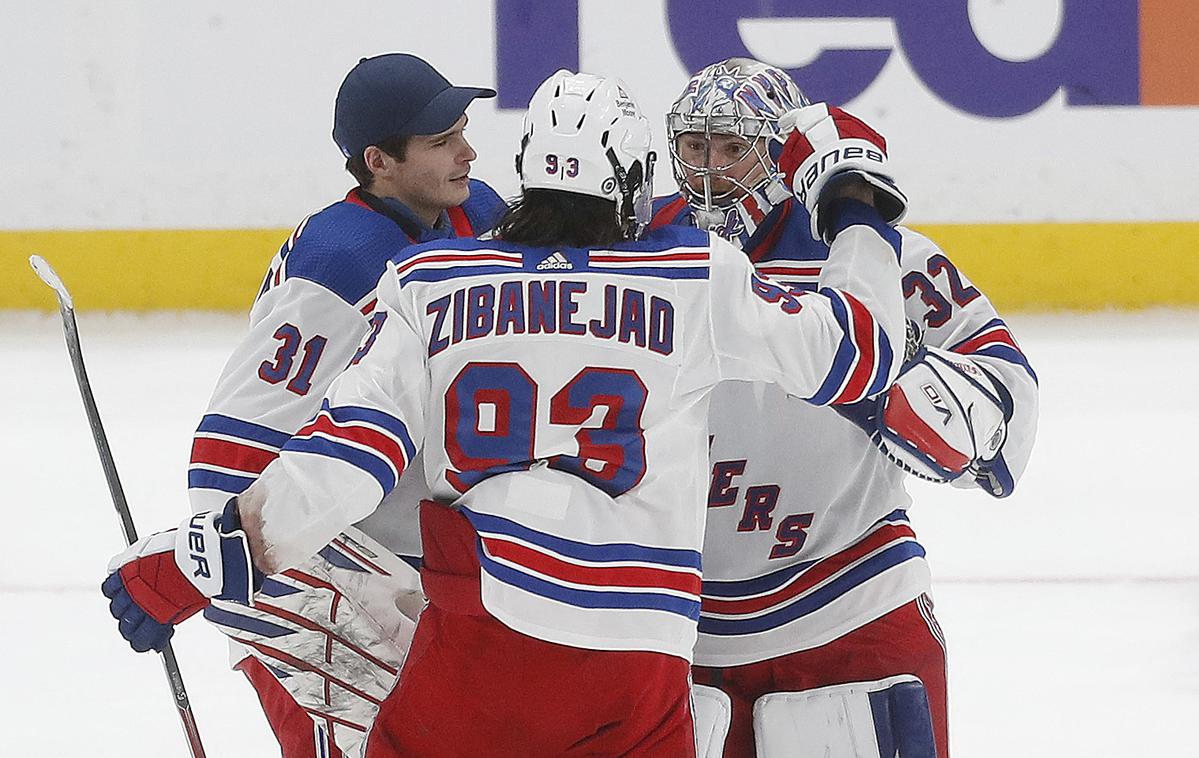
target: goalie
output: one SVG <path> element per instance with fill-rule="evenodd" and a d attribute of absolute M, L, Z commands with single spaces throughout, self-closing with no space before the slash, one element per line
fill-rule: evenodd
<path fill-rule="evenodd" d="M 710 416 L 711 448 L 702 606 L 694 670 L 700 756 L 734 758 L 787 755 L 893 756 L 881 748 L 900 745 L 903 758 L 948 754 L 945 651 L 929 595 L 932 583 L 923 550 L 909 521 L 904 472 L 1003 498 L 1011 493 L 1031 453 L 1037 418 L 1037 385 L 1033 371 L 995 308 L 932 240 L 899 225 L 908 342 L 902 374 L 888 390 L 847 410 L 811 407 L 765 384 L 729 383 L 716 388 Z M 693 77 L 666 117 L 670 151 L 679 193 L 655 201 L 654 226 L 681 224 L 710 229 L 739 246 L 761 274 L 794 291 L 812 291 L 829 255 L 820 204 L 809 214 L 801 200 L 829 178 L 819 170 L 828 151 L 801 154 L 775 149 L 793 126 L 813 136 L 836 133 L 841 157 L 856 156 L 856 174 L 872 183 L 875 205 L 892 223 L 902 216 L 904 197 L 886 180 L 885 151 L 871 149 L 882 139 L 868 126 L 835 108 L 811 105 L 787 73 L 757 61 L 731 58 L 708 66 Z"/>

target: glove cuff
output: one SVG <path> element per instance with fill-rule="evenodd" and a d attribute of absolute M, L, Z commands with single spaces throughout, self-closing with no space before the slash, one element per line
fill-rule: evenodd
<path fill-rule="evenodd" d="M 256 586 L 261 586 L 261 578 L 256 582 L 247 537 L 241 526 L 235 498 L 230 500 L 222 512 L 209 511 L 195 514 L 181 524 L 175 546 L 174 556 L 178 568 L 204 597 L 238 602 L 249 606 Z"/>

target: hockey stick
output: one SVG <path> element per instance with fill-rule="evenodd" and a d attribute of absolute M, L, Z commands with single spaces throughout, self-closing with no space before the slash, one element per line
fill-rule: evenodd
<path fill-rule="evenodd" d="M 29 262 L 40 279 L 56 291 L 68 350 L 93 437 L 126 543 L 131 546 L 138 538 L 102 424 L 85 369 L 74 311 L 73 300 L 62 281 L 50 265 L 38 255 L 32 255 Z M 196 723 L 172 647 L 168 642 L 160 654 L 192 758 L 206 758 Z"/>

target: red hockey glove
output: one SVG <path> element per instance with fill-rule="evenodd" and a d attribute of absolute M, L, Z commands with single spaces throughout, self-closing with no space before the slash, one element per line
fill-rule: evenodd
<path fill-rule="evenodd" d="M 231 500 L 222 514 L 212 511 L 192 515 L 178 528 L 154 534 L 140 540 L 112 559 L 108 567 L 109 574 L 100 589 L 110 600 L 110 612 L 119 622 L 118 629 L 135 651 L 162 650 L 173 634 L 174 626 L 208 606 L 212 597 L 250 604 L 255 584 L 261 584 L 262 575 L 253 569 L 247 539 L 237 516 L 236 500 Z"/>

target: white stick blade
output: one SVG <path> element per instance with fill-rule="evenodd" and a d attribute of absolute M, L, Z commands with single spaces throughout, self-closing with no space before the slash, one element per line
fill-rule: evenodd
<path fill-rule="evenodd" d="M 61 301 L 69 308 L 73 309 L 73 301 L 64 283 L 47 261 L 39 255 L 30 255 L 30 264 L 35 272 L 43 282 L 55 290 Z"/>

